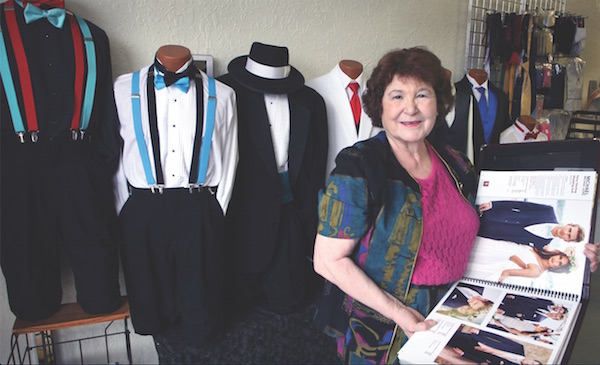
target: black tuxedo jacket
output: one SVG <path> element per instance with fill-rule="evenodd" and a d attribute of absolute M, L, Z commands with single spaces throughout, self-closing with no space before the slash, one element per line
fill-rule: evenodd
<path fill-rule="evenodd" d="M 268 118 L 264 100 L 264 94 L 253 91 L 238 83 L 229 73 L 218 78 L 236 91 L 238 117 L 239 159 L 233 191 L 226 219 L 231 253 L 236 269 L 243 272 L 259 272 L 266 269 L 276 249 L 281 205 L 281 191 Z M 316 234 L 318 191 L 324 185 L 328 145 L 326 109 L 323 98 L 311 88 L 305 86 L 288 95 L 290 110 L 290 134 L 288 170 L 294 205 L 302 223 L 303 230 L 301 234 L 306 244 L 304 253 L 312 257 L 312 251 Z"/>
<path fill-rule="evenodd" d="M 472 91 L 472 86 L 466 76 L 455 84 L 456 90 L 455 119 L 451 127 L 447 130 L 446 143 L 466 154 L 467 138 L 471 137 L 473 140 L 474 164 L 477 167 L 478 156 L 481 148 L 485 143 L 483 129 L 478 105 Z M 497 111 L 491 138 L 489 143 L 499 143 L 499 138 L 501 133 L 512 124 L 509 114 L 509 106 L 508 95 L 488 81 L 489 89 L 497 94 Z M 468 126 L 469 103 L 470 97 L 473 97 L 473 136 L 467 136 Z"/>

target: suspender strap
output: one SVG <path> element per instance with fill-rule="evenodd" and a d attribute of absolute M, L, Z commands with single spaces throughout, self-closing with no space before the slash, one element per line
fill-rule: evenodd
<path fill-rule="evenodd" d="M 208 81 L 208 91 L 209 93 L 207 105 L 207 110 L 206 127 L 202 141 L 202 145 L 200 157 L 200 164 L 197 183 L 199 185 L 205 182 L 211 145 L 214 126 L 216 107 L 216 93 L 215 80 L 211 77 L 207 75 Z"/>
<path fill-rule="evenodd" d="M 0 73 L 7 98 L 12 121 L 15 132 L 19 135 L 21 142 L 24 142 L 23 137 L 24 136 L 25 128 L 20 111 L 15 88 L 11 72 L 10 70 L 6 47 L 2 30 L 0 26 Z M 8 5 L 8 1 L 5 6 L 5 12 L 9 12 L 6 9 Z"/>
<path fill-rule="evenodd" d="M 33 141 L 37 140 L 38 125 L 37 116 L 35 105 L 29 68 L 20 33 L 17 23 L 14 7 L 14 0 L 8 0 L 5 4 L 5 16 L 9 34 L 16 61 L 26 118 L 27 128 L 31 135 Z M 16 125 L 15 131 L 23 141 L 22 135 L 25 129 L 24 125 Z M 5 67 L 8 68 L 8 62 Z M 16 101 L 16 92 L 14 97 Z M 10 73 L 10 69 L 7 71 Z M 15 90 L 13 86 L 12 90 Z"/>
<path fill-rule="evenodd" d="M 131 89 L 132 113 L 135 135 L 146 178 L 148 185 L 153 186 L 157 186 L 150 166 L 150 164 L 147 147 L 144 136 L 141 119 L 141 113 L 139 89 L 139 71 L 133 72 Z"/>
<path fill-rule="evenodd" d="M 154 79 L 154 67 L 149 67 L 147 77 L 147 90 L 148 112 L 150 130 L 150 134 L 152 146 L 155 169 L 155 174 L 158 186 L 164 185 L 164 179 L 160 149 L 160 138 L 158 130 L 158 125 L 157 118 Z"/>
<path fill-rule="evenodd" d="M 96 56 L 95 46 L 93 40 L 89 27 L 85 20 L 80 17 L 75 15 L 75 18 L 83 35 L 83 38 L 86 51 L 87 71 L 87 77 L 81 118 L 79 127 L 83 138 L 83 133 L 87 130 L 91 118 L 91 114 L 95 96 L 96 85 L 97 77 Z"/>
<path fill-rule="evenodd" d="M 200 73 L 195 75 L 194 80 L 196 87 L 196 115 L 197 119 L 196 124 L 196 129 L 194 142 L 192 162 L 189 175 L 189 186 L 191 187 L 199 185 L 198 183 L 199 161 L 200 152 L 203 141 L 202 142 L 203 119 L 204 114 L 203 111 L 203 94 L 202 79 Z"/>
<path fill-rule="evenodd" d="M 67 12 L 73 39 L 73 43 L 75 59 L 74 97 L 74 108 L 71 123 L 71 130 L 73 135 L 73 139 L 77 139 L 77 129 L 78 131 L 81 116 L 83 84 L 85 71 L 81 36 L 77 22 L 73 14 Z"/>

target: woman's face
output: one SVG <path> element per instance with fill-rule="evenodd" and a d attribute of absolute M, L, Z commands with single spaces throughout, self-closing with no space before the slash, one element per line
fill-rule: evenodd
<path fill-rule="evenodd" d="M 382 101 L 382 124 L 389 138 L 406 145 L 422 143 L 425 138 L 430 134 L 435 124 L 437 115 L 437 101 L 435 92 L 432 86 L 413 77 L 403 77 L 395 76 L 385 89 Z"/>
<path fill-rule="evenodd" d="M 567 257 L 562 255 L 554 255 L 549 258 L 549 263 L 551 268 L 557 268 L 565 266 L 569 264 L 569 261 Z"/>

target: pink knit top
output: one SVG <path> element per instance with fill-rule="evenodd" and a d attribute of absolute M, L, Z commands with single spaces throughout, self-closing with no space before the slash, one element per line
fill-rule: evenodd
<path fill-rule="evenodd" d="M 423 235 L 411 281 L 411 283 L 419 285 L 439 285 L 455 281 L 462 277 L 465 270 L 469 255 L 479 227 L 479 217 L 468 201 L 458 192 L 454 181 L 438 156 L 428 144 L 429 151 L 432 161 L 432 171 L 426 179 L 415 179 L 421 185 L 423 213 Z"/>

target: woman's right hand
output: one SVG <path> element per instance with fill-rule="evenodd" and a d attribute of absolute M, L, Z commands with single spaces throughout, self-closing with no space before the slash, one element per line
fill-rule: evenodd
<path fill-rule="evenodd" d="M 398 312 L 396 322 L 402 329 L 405 334 L 410 338 L 415 332 L 428 330 L 436 324 L 435 320 L 429 319 L 425 320 L 425 317 L 416 310 L 407 306 L 403 306 Z"/>

